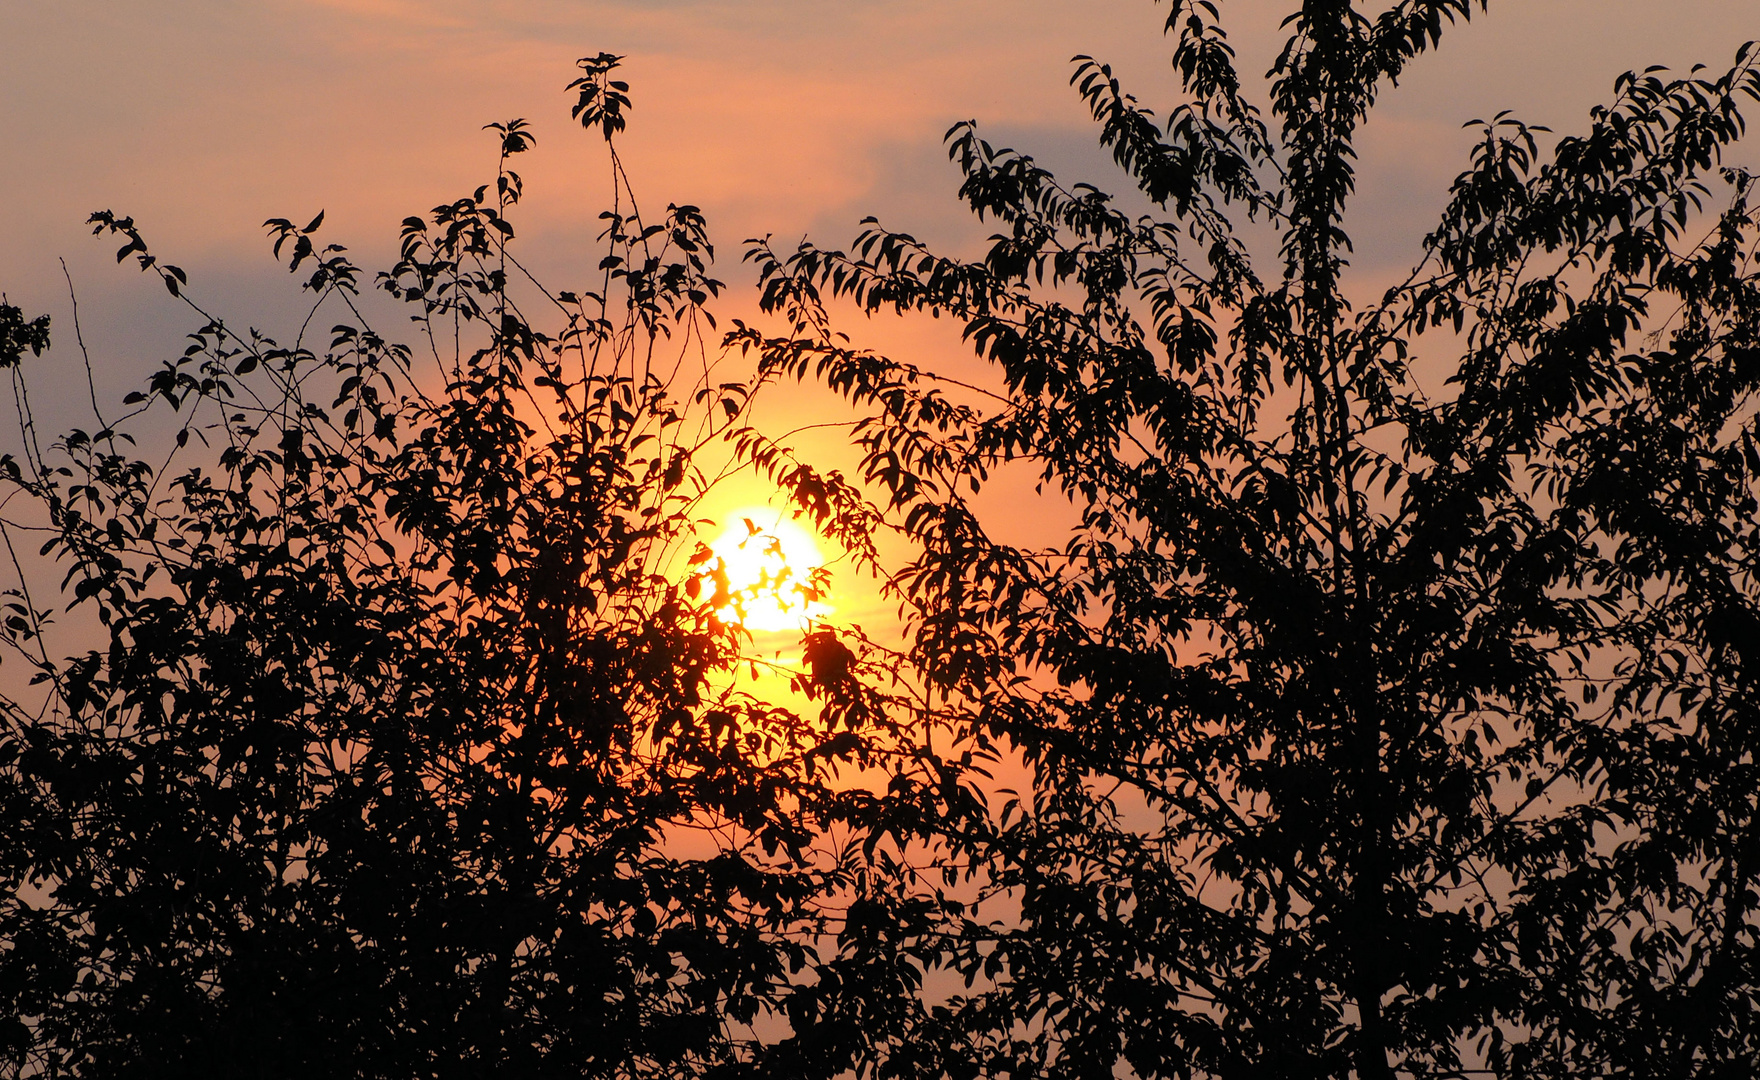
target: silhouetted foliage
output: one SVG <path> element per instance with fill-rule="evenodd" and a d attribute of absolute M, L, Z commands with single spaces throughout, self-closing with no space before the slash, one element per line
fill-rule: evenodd
<path fill-rule="evenodd" d="M 768 310 L 788 317 L 790 335 L 737 334 L 771 372 L 820 381 L 860 405 L 866 480 L 922 553 L 890 580 L 909 615 L 910 657 L 936 702 L 932 715 L 981 751 L 1025 760 L 1031 783 L 996 796 L 990 827 L 949 834 L 964 867 L 956 887 L 908 889 L 880 920 L 937 977 L 877 1016 L 869 984 L 823 990 L 814 1017 L 858 1033 L 877 1076 L 1164 1077 L 1752 1076 L 1760 1067 L 1760 817 L 1756 808 L 1760 735 L 1760 484 L 1760 285 L 1753 175 L 1720 164 L 1760 83 L 1751 44 L 1724 75 L 1627 74 L 1582 134 L 1555 139 L 1504 114 L 1488 122 L 1411 276 L 1367 302 L 1347 286 L 1355 135 L 1378 97 L 1476 5 L 1469 0 L 1401 0 L 1378 13 L 1344 0 L 1301 3 L 1270 74 L 1268 106 L 1255 103 L 1210 1 L 1178 0 L 1167 22 L 1183 97 L 1161 118 L 1137 102 L 1104 63 L 1077 56 L 1073 80 L 1116 164 L 1155 209 L 1138 218 L 960 123 L 946 137 L 971 211 L 998 228 L 983 259 L 949 259 L 871 219 L 850 252 L 753 244 Z M 952 378 L 852 347 L 830 330 L 828 297 L 866 309 L 952 316 L 991 376 Z M 971 495 L 998 474 L 1031 477 L 1067 502 L 1075 527 L 1060 548 L 1011 544 L 1022 523 Z M 1236 227 L 1245 218 L 1278 241 L 1269 269 Z"/>
<path fill-rule="evenodd" d="M 1410 277 L 1366 303 L 1347 275 L 1355 134 L 1379 95 L 1475 5 L 1469 0 L 1403 0 L 1374 16 L 1343 0 L 1304 2 L 1257 105 L 1209 1 L 1177 0 L 1167 23 L 1184 100 L 1156 118 L 1099 61 L 1077 56 L 1073 83 L 1150 213 L 1137 218 L 959 123 L 947 135 L 966 203 L 1000 229 L 980 261 L 947 259 L 871 220 L 852 251 L 749 249 L 783 334 L 737 323 L 717 344 L 707 228 L 695 207 L 640 215 L 619 161 L 593 288 L 543 288 L 510 248 L 530 128 L 500 123 L 496 182 L 404 224 L 400 260 L 371 280 L 311 222 L 268 221 L 273 249 L 311 294 L 311 316 L 288 344 L 230 328 L 124 216 L 92 219 L 202 323 L 114 419 L 41 444 L 22 373 L 49 345 L 49 322 L 0 303 L 0 356 L 20 411 L 0 533 L 17 575 L 0 623 L 10 677 L 0 711 L 0 1075 L 1036 1077 L 1750 1076 L 1760 1065 L 1754 1003 L 1760 959 L 1760 711 L 1747 664 L 1760 656 L 1759 299 L 1752 175 L 1721 163 L 1760 84 L 1751 46 L 1722 77 L 1628 74 L 1578 137 L 1491 119 Z M 733 585 L 696 533 L 702 499 L 730 465 L 752 468 L 864 565 L 889 529 L 913 545 L 886 583 L 904 610 L 905 651 L 820 624 L 804 635 L 794 686 L 815 702 L 810 716 L 737 690 L 750 642 L 725 616 Z M 866 492 L 747 426 L 752 395 L 775 378 L 814 379 L 855 401 Z M 939 373 L 855 348 L 833 331 L 825 300 L 957 318 L 987 374 Z M 1075 525 L 1061 547 L 1013 544 L 982 489 L 1026 474 Z M 581 61 L 573 117 L 613 145 L 631 101 L 609 53 Z M 373 326 L 375 290 L 413 314 L 415 347 Z M 720 344 L 758 358 L 750 381 L 715 376 Z M 1277 238 L 1269 272 L 1237 225 Z M 306 344 L 321 311 L 339 320 L 320 346 Z"/>
<path fill-rule="evenodd" d="M 99 212 L 91 223 L 197 314 L 202 324 L 115 417 L 42 445 L 28 406 L 20 358 L 48 346 L 48 320 L 0 306 L 0 353 L 20 410 L 23 453 L 0 459 L 8 494 L 1 532 L 18 572 L 0 627 L 13 692 L 0 703 L 0 1076 L 728 1076 L 748 1071 L 791 983 L 841 921 L 838 897 L 860 892 L 915 759 L 878 760 L 890 712 L 856 680 L 872 669 L 828 630 L 815 630 L 796 684 L 828 707 L 807 719 L 737 689 L 749 638 L 724 614 L 743 599 L 696 532 L 703 501 L 741 442 L 755 382 L 716 381 L 710 242 L 696 207 L 642 217 L 613 148 L 614 196 L 591 289 L 553 292 L 528 275 L 511 247 L 522 180 L 508 165 L 536 141 L 518 120 L 489 126 L 501 145 L 496 182 L 403 224 L 399 261 L 371 279 L 310 222 L 267 221 L 274 250 L 311 295 L 310 317 L 291 342 L 240 331 L 196 304 L 186 272 L 158 261 L 132 219 Z M 576 119 L 611 142 L 630 104 L 613 55 L 583 59 Z M 862 554 L 859 503 L 833 478 L 812 486 L 814 503 Z M 399 345 L 367 319 L 369 286 L 411 312 L 417 345 Z M 897 776 L 886 805 L 838 771 L 865 768 Z M 767 442 L 757 454 L 774 471 L 792 460 Z M 320 314 L 341 320 L 312 345 Z"/>

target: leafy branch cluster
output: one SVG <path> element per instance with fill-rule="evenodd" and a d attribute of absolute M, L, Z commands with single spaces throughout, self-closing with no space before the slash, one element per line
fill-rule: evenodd
<path fill-rule="evenodd" d="M 1025 153 L 994 147 L 964 122 L 946 136 L 970 209 L 999 226 L 983 259 L 952 260 L 870 219 L 851 252 L 753 245 L 766 307 L 789 320 L 789 335 L 744 338 L 768 372 L 822 381 L 863 408 L 864 473 L 921 551 L 892 581 L 908 610 L 914 665 L 949 701 L 940 715 L 967 738 L 1011 745 L 1031 767 L 1031 787 L 1003 803 L 993 831 L 968 836 L 973 888 L 1010 913 L 979 938 L 957 921 L 927 929 L 918 943 L 970 988 L 894 1032 L 896 1053 L 950 1075 L 1329 1076 L 1738 1075 L 1757 1060 L 1751 1003 L 1760 930 L 1752 663 L 1760 646 L 1755 436 L 1760 303 L 1752 174 L 1719 164 L 1760 84 L 1753 46 L 1722 76 L 1628 74 L 1581 135 L 1541 151 L 1537 129 L 1502 115 L 1490 121 L 1412 275 L 1369 304 L 1352 299 L 1347 273 L 1355 133 L 1379 94 L 1474 4 L 1408 0 L 1372 17 L 1352 3 L 1304 3 L 1269 74 L 1269 109 L 1248 102 L 1214 3 L 1187 0 L 1168 19 L 1185 100 L 1162 121 L 1128 94 L 1108 66 L 1077 56 L 1073 79 L 1116 163 L 1157 209 L 1133 219 L 1094 185 L 1063 185 Z M 828 297 L 865 309 L 952 315 L 996 380 L 956 399 L 930 372 L 849 346 L 829 329 Z M 973 494 L 997 471 L 1024 469 L 1067 499 L 1080 521 L 1061 548 L 1006 543 Z M 1230 222 L 1233 206 L 1275 230 L 1281 265 L 1265 273 Z"/>
<path fill-rule="evenodd" d="M 0 537 L 41 548 L 19 558 L 0 640 L 39 690 L 6 697 L 0 743 L 4 798 L 0 1048 L 5 1076 L 231 1073 L 242 1061 L 273 1075 L 679 1075 L 751 1060 L 761 1024 L 846 920 L 841 898 L 860 895 L 888 820 L 850 770 L 883 769 L 905 784 L 921 767 L 867 678 L 879 669 L 827 631 L 814 634 L 796 683 L 825 704 L 807 718 L 736 688 L 748 635 L 725 613 L 750 599 L 697 536 L 704 498 L 727 473 L 759 383 L 716 379 L 706 304 L 721 290 L 702 213 L 686 205 L 644 218 L 612 142 L 629 102 L 611 54 L 583 60 L 576 119 L 606 137 L 614 186 L 594 285 L 578 291 L 547 289 L 518 260 L 512 216 L 524 186 L 512 163 L 536 142 L 524 121 L 489 125 L 500 144 L 496 183 L 403 223 L 398 261 L 372 278 L 319 234 L 323 220 L 266 222 L 274 247 L 311 301 L 291 343 L 236 330 L 196 302 L 186 273 L 157 259 L 133 220 L 103 212 L 91 220 L 202 320 L 182 354 L 161 364 L 115 419 L 44 445 L 33 420 L 19 360 L 48 346 L 48 322 L 5 307 L 2 329 L 25 447 L 0 463 L 9 492 Z M 370 318 L 369 283 L 409 314 L 417 345 L 399 345 Z M 40 598 L 51 565 L 76 625 L 55 636 L 61 603 Z M 162 434 L 167 456 L 145 460 L 129 430 Z M 104 644 L 61 660 L 51 642 L 96 638 Z"/>
<path fill-rule="evenodd" d="M 555 292 L 533 279 L 513 245 L 528 126 L 500 123 L 496 182 L 404 224 L 399 260 L 371 286 L 411 312 L 418 345 L 397 345 L 365 315 L 366 276 L 311 223 L 267 223 L 313 306 L 291 346 L 229 329 L 121 216 L 92 219 L 204 323 L 115 420 L 40 446 L 21 371 L 48 343 L 48 321 L 0 305 L 0 349 L 21 417 L 0 529 L 18 573 L 0 635 L 40 689 L 5 699 L 0 737 L 0 992 L 19 1022 L 2 1028 L 8 1075 L 148 1075 L 249 1061 L 263 1074 L 1062 1078 L 1747 1076 L 1760 1067 L 1760 699 L 1760 241 L 1754 175 L 1727 162 L 1760 84 L 1753 45 L 1723 74 L 1630 73 L 1581 134 L 1560 138 L 1506 114 L 1470 123 L 1477 141 L 1409 275 L 1367 297 L 1350 270 L 1357 134 L 1379 97 L 1486 0 L 1305 1 L 1264 83 L 1243 78 L 1214 0 L 1174 0 L 1167 24 L 1181 100 L 1158 117 L 1101 61 L 1079 55 L 1071 80 L 1114 163 L 1154 209 L 1137 217 L 961 122 L 945 138 L 966 205 L 996 229 L 983 258 L 957 260 L 869 218 L 849 251 L 749 243 L 769 324 L 712 322 L 712 246 L 696 207 L 641 215 L 614 145 L 631 101 L 610 54 L 582 60 L 573 117 L 608 143 L 613 193 L 593 288 Z M 702 501 L 732 467 L 751 468 L 882 581 L 904 615 L 902 650 L 823 624 L 803 636 L 799 711 L 736 689 L 747 656 L 737 585 L 695 534 Z M 754 394 L 774 379 L 812 380 L 856 405 L 857 476 L 822 468 L 750 421 Z M 981 374 L 942 372 L 860 348 L 834 328 L 833 305 L 958 319 Z M 1013 543 L 985 488 L 1024 473 L 1076 523 L 1061 546 Z M 40 570 L 12 546 L 29 535 L 64 574 L 58 592 L 107 645 L 53 660 Z M 143 461 L 126 424 L 175 433 L 162 463 Z M 718 379 L 721 350 L 756 362 L 751 380 Z M 342 317 L 321 348 L 305 344 L 320 309 Z M 880 566 L 886 533 L 909 542 L 902 566 Z"/>

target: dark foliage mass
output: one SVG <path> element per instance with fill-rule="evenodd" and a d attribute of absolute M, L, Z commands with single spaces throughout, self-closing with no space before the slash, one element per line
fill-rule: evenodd
<path fill-rule="evenodd" d="M 851 250 L 749 248 L 781 334 L 735 323 L 723 344 L 759 364 L 750 382 L 717 381 L 706 225 L 691 206 L 645 221 L 619 167 L 594 290 L 545 290 L 510 251 L 526 125 L 501 124 L 497 182 L 404 225 L 402 259 L 371 282 L 312 222 L 270 221 L 274 249 L 339 323 L 321 349 L 239 333 L 193 304 L 185 273 L 156 259 L 129 218 L 92 219 L 203 322 L 117 419 L 40 446 L 21 372 L 49 343 L 49 322 L 0 305 L 0 355 L 20 405 L 22 452 L 5 459 L 5 543 L 19 574 L 1 624 L 11 672 L 0 735 L 0 1075 L 1028 1077 L 1746 1077 L 1760 1070 L 1760 704 L 1745 665 L 1760 661 L 1760 296 L 1753 175 L 1723 162 L 1760 90 L 1760 56 L 1745 45 L 1724 75 L 1628 74 L 1578 136 L 1491 119 L 1410 276 L 1375 298 L 1354 294 L 1348 267 L 1354 136 L 1380 94 L 1482 1 L 1404 0 L 1377 14 L 1342 0 L 1303 3 L 1256 105 L 1210 1 L 1178 0 L 1167 23 L 1183 95 L 1164 118 L 1141 106 L 1102 62 L 1078 56 L 1073 80 L 1116 164 L 1154 210 L 1137 217 L 959 123 L 947 135 L 968 205 L 998 229 L 985 258 L 964 263 L 871 221 Z M 909 542 L 886 582 L 905 614 L 901 650 L 821 626 L 803 639 L 804 716 L 735 688 L 749 656 L 723 569 L 695 536 L 694 511 L 733 455 L 863 564 L 884 532 Z M 856 403 L 860 484 L 811 465 L 745 423 L 754 393 L 776 378 L 814 380 Z M 981 364 L 956 379 L 850 346 L 827 303 L 958 319 Z M 979 492 L 1025 473 L 1076 525 L 1057 548 L 1019 546 Z M 583 61 L 575 118 L 613 143 L 630 101 L 608 55 Z M 363 314 L 369 285 L 413 311 L 417 347 L 398 346 Z"/>
<path fill-rule="evenodd" d="M 826 382 L 866 408 L 866 475 L 922 550 L 895 581 L 912 612 L 913 658 L 960 730 L 1019 750 L 1033 782 L 965 843 L 995 918 L 979 930 L 953 917 L 905 939 L 931 965 L 967 975 L 972 989 L 874 1039 L 911 1074 L 1154 1077 L 1749 1076 L 1759 1067 L 1760 817 L 1756 817 L 1760 606 L 1756 391 L 1760 386 L 1760 297 L 1752 175 L 1719 165 L 1760 85 L 1752 46 L 1719 77 L 1623 76 L 1586 131 L 1541 150 L 1540 133 L 1505 115 L 1489 121 L 1410 277 L 1366 304 L 1347 289 L 1354 136 L 1377 98 L 1476 5 L 1464 0 L 1405 0 L 1375 14 L 1341 0 L 1302 3 L 1271 73 L 1268 111 L 1248 95 L 1212 2 L 1185 0 L 1167 21 L 1184 98 L 1157 118 L 1101 63 L 1078 56 L 1073 80 L 1115 162 L 1156 211 L 1132 218 L 1092 185 L 1063 185 L 1025 153 L 993 147 L 968 123 L 947 135 L 969 208 L 999 229 L 982 260 L 954 261 L 872 221 L 851 252 L 755 249 L 769 308 L 791 318 L 793 335 L 751 342 L 772 369 Z M 822 298 L 954 317 L 994 374 L 993 394 L 962 394 L 912 366 L 847 348 L 826 330 Z M 1028 470 L 1080 518 L 1063 546 L 1042 551 L 1006 544 L 968 493 L 997 469 Z M 1269 268 L 1235 228 L 1244 218 L 1277 238 Z"/>
<path fill-rule="evenodd" d="M 800 683 L 832 704 L 810 722 L 733 688 L 745 641 L 724 613 L 743 598 L 695 534 L 697 507 L 726 461 L 715 449 L 743 429 L 753 384 L 715 382 L 704 361 L 712 250 L 694 206 L 643 219 L 612 154 L 616 187 L 593 291 L 547 291 L 527 276 L 510 246 L 521 179 L 507 164 L 535 140 L 521 121 L 494 125 L 502 165 L 494 184 L 403 223 L 400 260 L 371 281 L 312 222 L 268 221 L 274 249 L 313 296 L 312 312 L 342 315 L 319 348 L 240 333 L 194 304 L 186 273 L 156 260 L 133 221 L 104 212 L 91 221 L 202 318 L 182 355 L 163 363 L 117 418 L 43 446 L 25 410 L 23 454 L 0 459 L 9 494 L 4 536 L 21 574 L 0 627 L 15 672 L 1 730 L 0 1074 L 11 1076 L 679 1076 L 751 1058 L 749 1024 L 772 1011 L 862 866 L 873 801 L 835 775 L 872 757 L 863 745 L 886 715 L 804 671 Z M 629 104 L 610 55 L 583 61 L 576 118 L 611 138 Z M 48 345 L 48 323 L 6 307 L 1 359 L 26 410 L 20 356 Z M 369 285 L 411 311 L 417 345 L 396 345 L 361 314 Z M 90 650 L 56 660 L 49 624 L 66 602 Z M 826 632 L 810 651 L 848 687 L 863 668 Z M 145 460 L 128 431 L 160 432 L 171 460 Z M 819 486 L 825 510 L 842 496 L 834 484 Z M 55 576 L 29 570 L 37 546 Z"/>

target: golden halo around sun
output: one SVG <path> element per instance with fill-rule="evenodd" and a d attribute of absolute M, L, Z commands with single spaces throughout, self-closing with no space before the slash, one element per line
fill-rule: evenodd
<path fill-rule="evenodd" d="M 733 511 L 725 517 L 726 527 L 708 547 L 725 568 L 727 589 L 732 599 L 717 612 L 724 621 L 736 622 L 753 632 L 804 631 L 810 622 L 832 612 L 822 593 L 814 587 L 812 572 L 826 563 L 813 534 L 794 521 L 779 517 L 773 509 L 752 508 Z"/>

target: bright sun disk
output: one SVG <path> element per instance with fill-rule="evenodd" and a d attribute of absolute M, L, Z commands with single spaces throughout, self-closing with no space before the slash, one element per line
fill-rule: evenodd
<path fill-rule="evenodd" d="M 830 613 L 831 607 L 811 590 L 811 573 L 825 562 L 811 533 L 791 520 L 774 518 L 774 513 L 754 510 L 732 512 L 722 533 L 709 548 L 724 564 L 728 589 L 735 599 L 717 612 L 723 620 L 739 623 L 750 631 L 777 632 L 804 630 L 810 621 Z"/>

